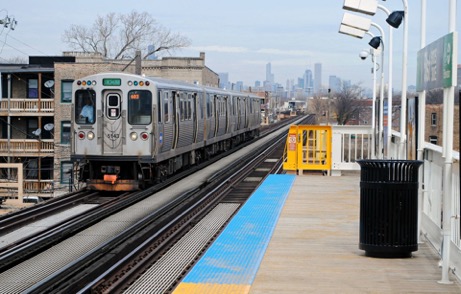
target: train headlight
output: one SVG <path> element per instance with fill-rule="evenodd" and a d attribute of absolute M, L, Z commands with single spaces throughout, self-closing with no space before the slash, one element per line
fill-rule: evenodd
<path fill-rule="evenodd" d="M 87 138 L 90 140 L 94 139 L 95 136 L 93 132 L 90 131 L 89 133 L 88 131 Z"/>
<path fill-rule="evenodd" d="M 127 82 L 128 86 L 132 86 L 133 84 L 133 82 L 131 80 Z"/>
<path fill-rule="evenodd" d="M 136 132 L 132 132 L 131 134 L 130 132 L 130 136 L 131 140 L 136 141 L 138 138 L 138 134 Z"/>
<path fill-rule="evenodd" d="M 85 138 L 85 133 L 81 131 L 78 133 L 78 138 L 81 140 Z"/>
<path fill-rule="evenodd" d="M 149 137 L 148 133 L 144 132 L 142 132 L 140 136 L 143 141 L 146 141 Z"/>

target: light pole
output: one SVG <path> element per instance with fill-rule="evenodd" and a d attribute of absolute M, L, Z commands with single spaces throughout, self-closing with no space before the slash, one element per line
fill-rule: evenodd
<path fill-rule="evenodd" d="M 458 51 L 457 44 L 453 40 L 452 49 L 452 54 L 450 62 L 451 72 L 451 82 L 449 86 L 444 88 L 443 118 L 444 122 L 443 127 L 443 148 L 442 155 L 445 159 L 443 173 L 443 193 L 442 197 L 443 205 L 443 228 L 442 232 L 443 238 L 442 247 L 442 278 L 438 283 L 445 284 L 449 284 L 453 283 L 449 280 L 450 260 L 450 252 L 452 231 L 453 197 L 454 197 L 452 180 L 453 160 L 453 147 L 454 115 L 454 95 L 456 75 L 456 63 Z M 452 38 L 456 40 L 456 0 L 450 0 L 449 5 L 449 33 L 453 33 Z"/>
<path fill-rule="evenodd" d="M 392 110 L 393 106 L 392 99 L 392 78 L 393 68 L 392 70 L 393 62 L 393 32 L 391 27 L 389 27 L 389 37 L 387 45 L 388 55 L 388 117 L 386 129 L 387 133 L 387 138 L 385 146 L 385 153 L 388 158 L 390 155 L 390 143 L 392 135 Z M 385 7 L 379 4 L 377 0 L 360 1 L 350 0 L 345 0 L 344 2 L 343 9 L 356 12 L 363 13 L 369 15 L 375 15 L 378 9 L 384 11 L 389 18 L 391 12 Z M 381 99 L 385 99 L 383 95 L 381 95 Z M 381 119 L 384 119 L 383 115 Z"/>
<path fill-rule="evenodd" d="M 388 51 L 388 95 L 387 118 L 387 140 L 385 145 L 386 147 L 386 152 L 385 154 L 387 158 L 391 158 L 390 150 L 390 146 L 392 135 L 392 119 L 393 97 L 392 93 L 393 87 L 393 31 L 390 25 L 389 27 L 389 36 L 387 45 Z M 387 8 L 383 6 L 378 4 L 378 8 L 385 12 L 389 18 L 390 12 Z"/>
<path fill-rule="evenodd" d="M 394 28 L 399 28 L 403 18 L 404 23 L 403 46 L 402 69 L 402 89 L 401 102 L 400 125 L 400 132 L 401 136 L 399 152 L 399 158 L 406 159 L 406 123 L 407 97 L 406 93 L 407 89 L 407 67 L 408 45 L 408 4 L 407 0 L 402 0 L 404 8 L 404 11 L 396 11 L 392 12 L 386 20 L 387 23 Z"/>
<path fill-rule="evenodd" d="M 370 50 L 372 57 L 373 68 L 372 70 L 373 76 L 372 81 L 373 85 L 372 102 L 372 112 L 371 119 L 372 121 L 371 126 L 372 130 L 371 143 L 371 153 L 374 159 L 375 155 L 375 118 L 376 90 L 376 67 L 377 69 L 376 62 L 375 49 L 370 49 Z M 368 51 L 364 50 L 360 52 L 359 57 L 363 60 L 365 60 L 368 56 L 369 55 Z M 370 32 L 365 32 L 373 38 L 376 37 Z"/>
<path fill-rule="evenodd" d="M 380 89 L 379 112 L 379 117 L 378 119 L 379 123 L 378 134 L 378 138 L 379 158 L 383 158 L 383 139 L 384 113 L 383 108 L 384 110 L 384 43 L 385 45 L 384 36 L 384 32 L 382 28 L 378 25 L 374 23 L 370 24 L 377 28 L 380 32 L 382 36 L 381 37 L 377 36 L 372 38 L 368 44 L 376 50 L 380 45 L 382 46 L 381 59 L 381 76 Z"/>
<path fill-rule="evenodd" d="M 378 48 L 380 44 L 384 44 L 384 30 L 377 24 L 370 21 L 372 20 L 360 16 L 348 13 L 345 13 L 342 20 L 339 32 L 345 34 L 347 34 L 359 38 L 363 38 L 363 35 L 370 30 L 370 27 L 373 26 L 379 30 L 381 34 L 381 37 L 374 37 L 369 43 L 374 49 Z M 383 150 L 383 113 L 384 81 L 384 71 L 383 67 L 384 61 L 384 54 L 382 54 L 381 77 L 381 87 L 380 96 L 381 96 L 379 108 L 380 110 L 378 118 L 379 123 L 378 132 L 378 141 L 379 155 L 378 157 L 382 158 Z M 375 155 L 375 151 L 371 154 Z M 374 135 L 374 128 L 373 131 L 373 137 Z M 346 4 L 348 1 L 346 0 Z"/>

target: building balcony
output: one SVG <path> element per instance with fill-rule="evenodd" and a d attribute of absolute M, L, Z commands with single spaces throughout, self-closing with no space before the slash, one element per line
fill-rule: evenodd
<path fill-rule="evenodd" d="M 39 116 L 54 116 L 54 108 L 55 104 L 54 99 L 16 98 L 3 98 L 0 103 L 0 116 L 8 116 L 8 114 L 15 116 L 32 116 L 30 115 Z"/>
<path fill-rule="evenodd" d="M 41 139 L 40 141 L 37 139 L 0 139 L 0 156 L 9 157 L 11 156 L 16 157 L 20 157 L 24 156 L 31 157 L 41 157 L 53 155 L 54 151 L 54 139 Z"/>

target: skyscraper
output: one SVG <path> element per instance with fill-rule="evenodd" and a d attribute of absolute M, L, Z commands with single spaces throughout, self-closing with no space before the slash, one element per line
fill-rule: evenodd
<path fill-rule="evenodd" d="M 308 69 L 305 71 L 304 78 L 304 91 L 310 98 L 313 94 L 314 80 L 313 81 L 312 71 Z"/>
<path fill-rule="evenodd" d="M 228 88 L 229 80 L 229 75 L 226 71 L 226 73 L 219 73 L 219 88 L 226 89 Z"/>
<path fill-rule="evenodd" d="M 156 57 L 155 53 L 153 53 L 147 57 L 147 60 L 157 60 L 157 55 Z M 149 52 L 154 52 L 155 50 L 155 46 L 153 45 L 148 45 L 148 52 L 151 53 Z"/>
<path fill-rule="evenodd" d="M 316 63 L 314 66 L 314 94 L 320 93 L 321 92 L 322 82 L 322 64 L 320 63 Z"/>
<path fill-rule="evenodd" d="M 271 64 L 270 62 L 266 64 L 266 81 L 272 84 L 274 83 L 274 76 L 271 71 Z"/>
<path fill-rule="evenodd" d="M 332 92 L 340 92 L 341 88 L 341 83 L 342 85 L 341 79 L 334 75 L 330 75 L 329 78 L 329 90 L 330 88 Z"/>

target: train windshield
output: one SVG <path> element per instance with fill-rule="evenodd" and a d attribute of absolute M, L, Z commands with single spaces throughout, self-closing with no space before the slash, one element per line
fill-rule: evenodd
<path fill-rule="evenodd" d="M 84 90 L 80 90 L 76 91 L 75 96 L 75 116 L 77 124 L 93 124 L 95 121 L 95 99 L 96 93 L 92 90 L 86 89 Z"/>
<path fill-rule="evenodd" d="M 152 92 L 147 90 L 133 90 L 128 93 L 128 123 L 134 125 L 146 125 L 152 123 Z"/>

